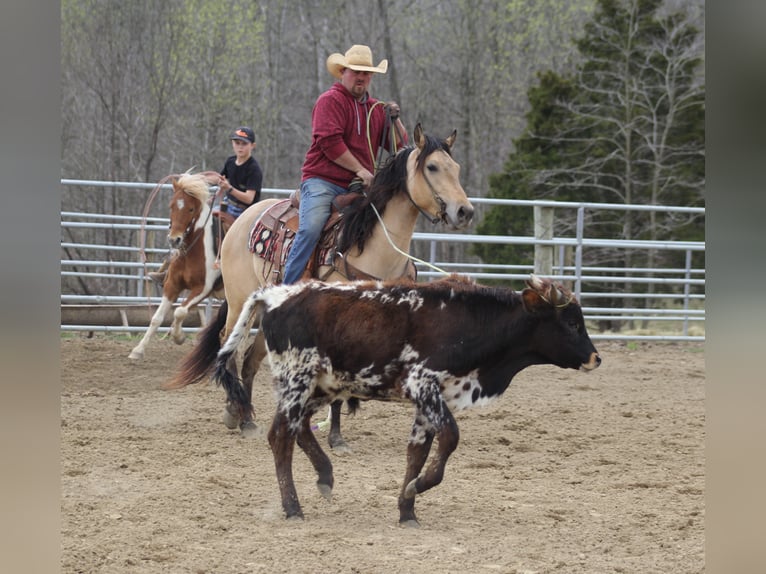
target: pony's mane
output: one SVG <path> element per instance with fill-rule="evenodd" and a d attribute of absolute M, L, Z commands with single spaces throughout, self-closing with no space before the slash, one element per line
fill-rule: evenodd
<path fill-rule="evenodd" d="M 177 179 L 177 184 L 182 188 L 183 192 L 197 199 L 203 203 L 207 202 L 210 196 L 209 186 L 203 174 L 198 173 L 196 174 L 184 173 Z"/>
<path fill-rule="evenodd" d="M 375 175 L 365 196 L 355 201 L 344 211 L 343 228 L 338 243 L 338 251 L 345 254 L 352 246 L 356 245 L 361 253 L 375 226 L 378 221 L 378 216 L 370 206 L 374 206 L 381 218 L 389 201 L 399 193 L 406 193 L 407 171 L 407 163 L 409 156 L 416 148 L 411 145 L 402 149 L 388 159 Z M 419 173 L 423 172 L 427 157 L 437 150 L 442 150 L 451 156 L 450 149 L 445 140 L 441 140 L 433 136 L 424 134 L 424 145 L 417 159 L 415 170 Z"/>

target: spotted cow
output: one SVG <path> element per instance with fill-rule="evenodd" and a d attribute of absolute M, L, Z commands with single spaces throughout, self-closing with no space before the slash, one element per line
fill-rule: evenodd
<path fill-rule="evenodd" d="M 230 365 L 235 352 L 255 321 L 265 336 L 277 399 L 277 409 L 268 437 L 275 461 L 283 508 L 288 518 L 303 518 L 292 476 L 292 455 L 296 439 L 318 473 L 317 487 L 329 499 L 334 481 L 331 462 L 312 434 L 310 417 L 333 400 L 354 397 L 364 400 L 411 401 L 416 410 L 408 445 L 406 473 L 399 497 L 399 523 L 418 526 L 414 508 L 415 496 L 441 483 L 447 459 L 458 445 L 459 432 L 452 411 L 486 404 L 503 393 L 517 373 L 531 365 L 547 364 L 590 371 L 602 362 L 587 332 L 580 306 L 568 289 L 533 274 L 522 292 L 479 285 L 456 275 L 426 285 L 407 282 L 306 283 L 268 287 L 251 294 L 234 329 L 218 355 L 214 378 L 225 388 L 229 401 L 243 410 L 251 407 Z M 427 468 L 422 472 L 435 437 L 439 446 Z"/>

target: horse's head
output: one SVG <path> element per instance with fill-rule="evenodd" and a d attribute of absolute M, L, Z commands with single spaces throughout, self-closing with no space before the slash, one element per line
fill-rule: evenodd
<path fill-rule="evenodd" d="M 443 221 L 453 229 L 461 229 L 467 227 L 472 221 L 474 210 L 459 180 L 460 165 L 451 157 L 451 149 L 456 139 L 456 130 L 443 141 L 423 133 L 420 123 L 415 126 L 413 137 L 416 148 L 409 156 L 407 165 L 409 194 L 416 206 L 433 222 Z"/>
<path fill-rule="evenodd" d="M 170 227 L 167 238 L 171 248 L 180 249 L 188 235 L 195 229 L 204 226 L 207 213 L 210 208 L 207 203 L 210 195 L 207 182 L 201 174 L 191 174 L 187 173 L 172 181 L 173 193 L 169 204 L 170 216 Z"/>

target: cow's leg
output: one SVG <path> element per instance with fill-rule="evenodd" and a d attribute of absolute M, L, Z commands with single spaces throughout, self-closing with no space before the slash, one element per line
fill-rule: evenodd
<path fill-rule="evenodd" d="M 415 495 L 407 495 L 407 486 L 417 478 L 426 461 L 432 445 L 434 434 L 432 427 L 422 415 L 418 414 L 413 424 L 407 450 L 407 464 L 405 476 L 398 502 L 400 514 L 399 524 L 415 527 L 419 526 L 414 510 Z"/>
<path fill-rule="evenodd" d="M 243 358 L 242 373 L 242 383 L 249 401 L 252 406 L 252 387 L 255 376 L 259 369 L 261 363 L 266 354 L 265 340 L 260 330 L 259 330 L 255 337 L 254 341 L 246 351 Z M 242 435 L 248 438 L 252 438 L 258 436 L 258 430 L 253 418 L 251 409 L 246 418 L 239 423 Z"/>
<path fill-rule="evenodd" d="M 306 454 L 311 462 L 316 471 L 318 476 L 317 483 L 317 487 L 324 498 L 331 501 L 332 491 L 334 484 L 333 469 L 331 461 L 320 445 L 311 429 L 311 414 L 309 413 L 304 418 L 297 436 L 297 443 Z"/>
<path fill-rule="evenodd" d="M 330 412 L 330 431 L 328 435 L 328 443 L 334 452 L 352 452 L 350 447 L 343 438 L 341 434 L 340 422 L 341 416 L 341 409 L 343 404 L 343 400 L 336 400 L 331 403 Z"/>
<path fill-rule="evenodd" d="M 129 358 L 137 360 L 144 358 L 145 349 L 149 341 L 153 335 L 161 325 L 166 314 L 172 305 L 171 300 L 164 296 L 152 317 L 148 328 L 144 335 L 138 344 L 134 347 L 129 355 Z"/>
<path fill-rule="evenodd" d="M 420 374 L 419 379 L 414 377 L 407 383 L 408 391 L 416 404 L 418 414 L 415 421 L 408 449 L 408 467 L 399 502 L 400 514 L 400 522 L 409 525 L 417 525 L 414 510 L 414 500 L 415 496 L 437 485 L 442 481 L 447 460 L 457 446 L 459 439 L 459 432 L 455 419 L 441 396 L 438 380 Z M 438 441 L 438 449 L 425 472 L 415 478 L 415 473 L 421 470 L 428 452 L 419 452 L 416 446 L 413 455 L 413 464 L 409 464 L 410 448 L 422 441 L 429 446 L 435 433 Z M 419 463 L 420 468 L 416 469 Z"/>
<path fill-rule="evenodd" d="M 279 406 L 268 434 L 268 440 L 274 457 L 277 479 L 280 490 L 283 508 L 288 519 L 304 518 L 302 512 L 293 480 L 292 469 L 292 461 L 296 435 L 291 429 L 291 422 L 284 411 Z"/>

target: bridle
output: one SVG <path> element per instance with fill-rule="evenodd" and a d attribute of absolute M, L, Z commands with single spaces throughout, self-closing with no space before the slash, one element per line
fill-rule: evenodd
<path fill-rule="evenodd" d="M 433 224 L 435 224 L 441 221 L 446 221 L 446 210 L 447 204 L 440 196 L 428 177 L 425 168 L 422 171 L 422 177 L 426 182 L 431 193 L 433 199 L 440 207 L 439 211 L 436 216 L 432 216 L 419 205 L 413 199 L 408 186 L 406 188 L 406 192 L 408 197 L 412 203 L 418 210 L 421 214 Z"/>
<path fill-rule="evenodd" d="M 203 232 L 197 236 L 187 245 L 186 241 L 189 236 L 194 230 L 198 221 L 198 215 L 192 218 L 185 229 L 183 233 L 180 247 L 176 249 L 180 255 L 184 256 L 187 254 L 200 238 L 204 236 L 204 229 L 207 225 L 208 221 L 212 215 L 212 199 L 211 201 L 211 205 L 204 222 L 201 228 Z M 202 200 L 199 205 L 203 205 Z"/>

